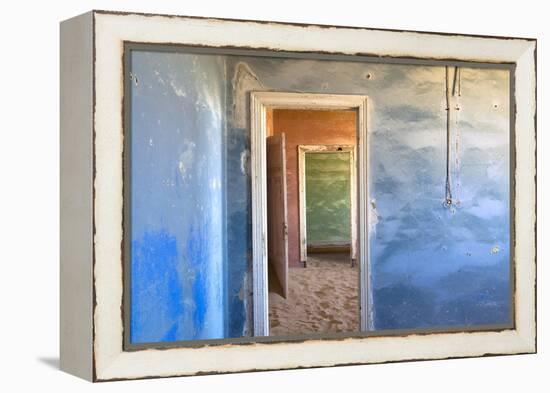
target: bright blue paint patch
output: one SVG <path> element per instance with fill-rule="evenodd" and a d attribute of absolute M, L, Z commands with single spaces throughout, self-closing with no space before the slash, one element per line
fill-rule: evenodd
<path fill-rule="evenodd" d="M 131 298 L 131 342 L 144 342 L 170 341 L 176 339 L 177 321 L 184 306 L 182 302 L 183 298 L 181 284 L 178 280 L 177 267 L 177 248 L 176 239 L 165 232 L 146 232 L 141 239 L 132 241 Z"/>
<path fill-rule="evenodd" d="M 208 298 L 206 293 L 208 290 L 208 278 L 204 269 L 200 269 L 201 261 L 209 260 L 208 250 L 210 249 L 206 246 L 208 243 L 208 238 L 204 236 L 210 231 L 208 231 L 207 223 L 201 229 L 192 228 L 186 245 L 187 251 L 187 255 L 191 256 L 190 260 L 190 264 L 196 272 L 192 286 L 191 293 L 191 299 L 193 299 L 194 307 L 192 314 L 192 319 L 195 333 L 193 339 L 208 338 L 208 335 L 203 333 L 206 313 L 208 306 Z M 218 316 L 223 318 L 223 315 Z"/>

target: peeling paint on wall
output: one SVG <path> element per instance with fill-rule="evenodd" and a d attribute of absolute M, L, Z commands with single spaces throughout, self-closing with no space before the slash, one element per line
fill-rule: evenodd
<path fill-rule="evenodd" d="M 232 120 L 234 128 L 246 128 L 249 115 L 248 106 L 248 92 L 255 91 L 264 90 L 264 86 L 246 62 L 237 62 L 234 68 L 232 83 L 233 97 L 233 107 L 234 107 Z"/>
<path fill-rule="evenodd" d="M 248 150 L 244 150 L 241 152 L 240 161 L 240 165 L 241 173 L 244 175 L 249 176 L 250 174 L 250 161 L 249 163 L 250 157 L 250 151 Z"/>
<path fill-rule="evenodd" d="M 379 222 L 381 219 L 381 217 L 378 212 L 376 206 L 376 199 L 372 198 L 369 205 L 368 221 L 369 225 L 369 235 L 373 237 L 376 233 L 376 227 Z"/>

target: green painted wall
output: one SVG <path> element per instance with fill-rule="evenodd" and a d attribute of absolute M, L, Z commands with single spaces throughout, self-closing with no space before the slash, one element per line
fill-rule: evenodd
<path fill-rule="evenodd" d="M 307 238 L 308 244 L 341 243 L 349 243 L 351 238 L 350 217 L 350 153 L 306 153 L 305 157 L 306 167 L 306 202 Z"/>

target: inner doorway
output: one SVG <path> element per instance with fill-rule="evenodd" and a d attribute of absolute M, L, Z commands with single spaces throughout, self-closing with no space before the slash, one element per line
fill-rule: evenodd
<path fill-rule="evenodd" d="M 274 335 L 279 336 L 315 333 L 334 333 L 367 330 L 366 230 L 366 187 L 366 97 L 360 96 L 288 93 L 256 92 L 251 95 L 253 218 L 254 333 L 258 336 Z M 307 219 L 303 218 L 307 206 L 299 201 L 307 196 L 307 154 L 333 154 L 336 161 L 325 157 L 328 174 L 321 171 L 320 175 L 330 181 L 326 185 L 330 190 L 331 170 L 335 170 L 335 163 L 348 165 L 348 203 L 335 203 L 329 210 L 341 205 L 339 215 L 350 218 L 346 241 L 311 243 L 308 253 Z M 326 202 L 317 201 L 317 207 L 323 207 Z M 309 238 L 315 240 L 313 233 Z"/>
<path fill-rule="evenodd" d="M 359 272 L 354 267 L 352 252 L 357 223 L 351 201 L 355 188 L 354 151 L 357 138 L 357 115 L 355 110 L 297 109 L 269 109 L 266 118 L 268 135 L 266 139 L 267 159 L 267 189 L 269 325 L 271 336 L 279 336 L 316 333 L 334 333 L 359 331 Z"/>

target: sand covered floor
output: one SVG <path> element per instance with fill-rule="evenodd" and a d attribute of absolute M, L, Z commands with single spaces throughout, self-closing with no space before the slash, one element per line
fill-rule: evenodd
<path fill-rule="evenodd" d="M 289 294 L 287 300 L 272 291 L 269 295 L 269 309 L 270 331 L 271 336 L 328 332 L 347 332 L 359 330 L 358 280 L 358 267 L 351 268 L 349 254 L 312 254 L 308 256 L 307 268 L 289 268 Z"/>

